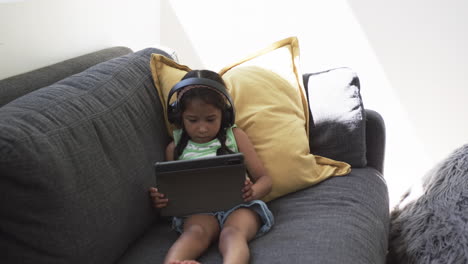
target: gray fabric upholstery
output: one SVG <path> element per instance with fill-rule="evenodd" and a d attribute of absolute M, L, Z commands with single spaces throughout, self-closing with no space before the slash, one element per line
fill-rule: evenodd
<path fill-rule="evenodd" d="M 143 233 L 156 218 L 148 197 L 147 189 L 154 184 L 153 162 L 163 159 L 168 139 L 163 120 L 162 108 L 150 74 L 149 62 L 151 53 L 161 53 L 156 49 L 147 49 L 142 51 L 113 59 L 65 79 L 53 85 L 34 91 L 0 108 L 0 258 L 3 263 L 111 263 L 117 260 L 133 240 Z"/>
<path fill-rule="evenodd" d="M 366 149 L 367 165 L 376 169 L 383 174 L 384 172 L 385 147 L 386 137 L 385 123 L 381 115 L 377 112 L 373 110 L 366 109 Z"/>
<path fill-rule="evenodd" d="M 311 120 L 309 137 L 310 151 L 314 154 L 349 163 L 353 167 L 365 167 L 367 163 L 366 154 L 366 145 L 365 136 L 366 132 L 364 107 L 360 93 L 360 85 L 358 77 L 355 72 L 348 68 L 337 68 L 321 72 L 304 74 L 304 82 L 308 96 Z"/>
<path fill-rule="evenodd" d="M 349 175 L 341 177 L 334 177 L 317 185 L 280 198 L 269 203 L 270 208 L 275 216 L 275 225 L 269 233 L 251 242 L 250 246 L 252 254 L 251 263 L 317 263 L 326 264 L 347 263 L 374 264 L 385 263 L 385 256 L 387 248 L 389 221 L 388 195 L 386 185 L 381 174 L 372 168 L 353 169 Z M 162 263 L 164 255 L 177 237 L 176 232 L 170 229 L 170 222 L 154 226 L 130 249 L 118 263 L 123 264 L 137 264 Z M 215 243 L 200 260 L 204 264 L 222 263 L 221 258 Z"/>
<path fill-rule="evenodd" d="M 126 47 L 113 47 L 87 54 L 58 63 L 23 74 L 21 74 L 0 80 L 0 107 L 13 100 L 21 96 L 40 88 L 50 85 L 73 74 L 78 73 L 94 65 L 107 60 L 130 53 L 133 51 Z"/>

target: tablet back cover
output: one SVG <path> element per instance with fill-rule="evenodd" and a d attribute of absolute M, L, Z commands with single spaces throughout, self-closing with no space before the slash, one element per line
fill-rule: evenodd
<path fill-rule="evenodd" d="M 206 213 L 227 210 L 243 202 L 242 195 L 246 172 L 242 153 L 237 153 L 207 158 L 188 160 L 183 160 L 164 162 L 159 162 L 155 164 L 156 176 L 156 185 L 160 192 L 164 194 L 169 200 L 168 205 L 161 209 L 161 215 L 166 216 L 183 216 L 198 213 Z"/>

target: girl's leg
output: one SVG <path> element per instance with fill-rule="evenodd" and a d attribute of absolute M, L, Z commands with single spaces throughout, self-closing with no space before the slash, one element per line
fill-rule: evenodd
<path fill-rule="evenodd" d="M 183 232 L 174 244 L 172 245 L 167 254 L 164 263 L 180 263 L 180 261 L 189 260 L 193 260 L 199 257 L 209 246 L 213 240 L 217 239 L 219 232 L 219 225 L 217 220 L 213 215 L 201 214 L 193 215 L 187 218 L 184 222 Z"/>
<path fill-rule="evenodd" d="M 191 260 L 187 261 L 178 261 L 170 262 L 170 264 L 200 264 L 199 262 Z"/>
<path fill-rule="evenodd" d="M 234 263 L 249 263 L 250 253 L 247 242 L 254 238 L 261 225 L 261 220 L 259 215 L 254 211 L 248 208 L 239 208 L 230 214 L 225 222 L 220 235 L 219 248 L 223 257 L 223 264 Z"/>

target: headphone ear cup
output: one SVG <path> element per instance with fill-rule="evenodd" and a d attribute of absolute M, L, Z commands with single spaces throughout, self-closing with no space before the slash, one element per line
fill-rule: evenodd
<path fill-rule="evenodd" d="M 173 124 L 179 125 L 180 121 L 178 107 L 177 101 L 174 102 L 168 105 L 167 114 L 168 121 Z"/>
<path fill-rule="evenodd" d="M 226 126 L 229 127 L 233 125 L 234 125 L 234 118 L 233 111 L 232 107 L 228 107 L 225 112 L 225 114 L 224 121 L 226 122 Z"/>

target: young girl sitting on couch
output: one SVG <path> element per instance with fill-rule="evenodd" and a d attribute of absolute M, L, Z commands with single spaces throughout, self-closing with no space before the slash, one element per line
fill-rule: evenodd
<path fill-rule="evenodd" d="M 217 73 L 206 70 L 194 70 L 187 73 L 182 80 L 173 87 L 168 97 L 177 92 L 177 100 L 168 106 L 168 120 L 180 129 L 174 130 L 174 140 L 166 147 L 166 160 L 191 159 L 237 152 L 243 152 L 249 176 L 246 180 L 242 190 L 244 202 L 226 211 L 211 213 L 196 214 L 181 218 L 173 216 L 173 228 L 181 234 L 169 250 L 165 259 L 165 263 L 199 263 L 194 261 L 209 247 L 211 243 L 219 238 L 219 248 L 225 263 L 248 263 L 250 255 L 248 244 L 250 240 L 267 232 L 274 223 L 274 218 L 267 206 L 261 199 L 271 191 L 272 181 L 265 169 L 246 133 L 235 125 L 235 111 L 223 80 Z M 161 208 L 167 205 L 168 199 L 153 186 L 150 193 L 154 207 Z"/>

